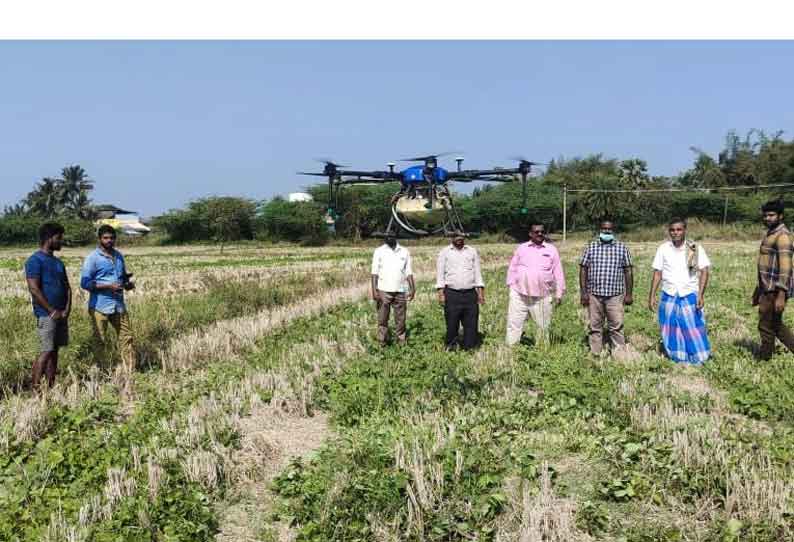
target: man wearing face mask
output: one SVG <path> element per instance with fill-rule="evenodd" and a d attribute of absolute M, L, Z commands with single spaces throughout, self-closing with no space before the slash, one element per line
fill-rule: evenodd
<path fill-rule="evenodd" d="M 782 201 L 773 201 L 766 202 L 762 207 L 762 218 L 767 227 L 767 231 L 761 243 L 757 266 L 757 285 L 752 298 L 752 306 L 758 306 L 759 314 L 758 328 L 761 336 L 761 344 L 759 356 L 762 360 L 769 360 L 775 351 L 775 338 L 779 339 L 790 351 L 794 353 L 794 334 L 783 322 L 782 317 L 787 300 L 794 295 L 794 274 L 792 270 L 792 246 L 794 238 L 783 222 L 784 205 Z"/>
<path fill-rule="evenodd" d="M 407 339 L 406 332 L 406 323 L 407 301 L 413 301 L 415 294 L 415 285 L 409 251 L 398 243 L 394 233 L 387 233 L 385 243 L 376 249 L 373 255 L 371 270 L 371 295 L 376 304 L 378 323 L 378 340 L 381 346 L 385 346 L 388 336 L 388 326 L 391 309 L 394 308 L 395 331 L 399 344 L 404 345 Z"/>
<path fill-rule="evenodd" d="M 606 318 L 610 343 L 614 349 L 624 348 L 626 343 L 623 330 L 624 322 L 624 305 L 631 305 L 633 301 L 633 283 L 632 262 L 628 247 L 615 239 L 613 221 L 605 220 L 600 223 L 599 238 L 587 246 L 581 258 L 579 279 L 581 304 L 588 308 L 589 322 L 589 345 L 592 353 L 597 355 L 601 353 L 603 348 L 603 327 Z"/>
<path fill-rule="evenodd" d="M 702 245 L 686 239 L 687 226 L 685 220 L 675 217 L 668 223 L 668 232 L 670 239 L 659 246 L 652 264 L 653 274 L 648 301 L 648 308 L 654 313 L 657 308 L 657 293 L 660 283 L 662 288 L 661 302 L 658 306 L 658 321 L 666 354 L 673 361 L 694 364 L 701 364 L 709 358 L 711 353 L 703 312 L 705 293 L 709 277 L 710 261 Z"/>
<path fill-rule="evenodd" d="M 538 223 L 532 223 L 529 232 L 530 241 L 519 245 L 515 251 L 508 268 L 506 284 L 509 288 L 509 296 L 506 339 L 508 346 L 518 343 L 522 335 L 527 315 L 531 316 L 536 325 L 536 341 L 548 344 L 553 304 L 559 306 L 565 291 L 565 280 L 558 251 L 552 244 L 546 241 L 545 225 Z"/>
<path fill-rule="evenodd" d="M 439 302 L 443 305 L 446 323 L 446 346 L 448 350 L 454 348 L 457 343 L 459 326 L 463 325 L 463 350 L 471 350 L 476 346 L 478 338 L 478 327 L 479 305 L 484 303 L 484 284 L 481 272 L 480 258 L 475 248 L 465 245 L 465 234 L 460 231 L 455 231 L 452 236 L 452 243 L 440 252 L 437 261 L 437 276 L 436 285 Z"/>

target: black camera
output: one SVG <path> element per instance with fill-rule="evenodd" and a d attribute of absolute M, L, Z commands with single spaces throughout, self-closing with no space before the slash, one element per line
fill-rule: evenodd
<path fill-rule="evenodd" d="M 131 290 L 135 288 L 135 284 L 131 280 L 134 273 L 125 273 L 121 275 L 122 282 L 121 283 L 124 290 Z"/>

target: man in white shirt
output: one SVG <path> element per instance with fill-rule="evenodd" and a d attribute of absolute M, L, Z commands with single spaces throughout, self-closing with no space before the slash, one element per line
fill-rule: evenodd
<path fill-rule="evenodd" d="M 657 291 L 661 283 L 662 288 L 661 301 L 658 305 L 658 317 L 664 348 L 667 354 L 673 361 L 700 364 L 710 357 L 711 351 L 702 310 L 704 306 L 704 297 L 709 277 L 710 261 L 702 245 L 686 240 L 686 221 L 675 217 L 668 225 L 669 240 L 658 247 L 652 266 L 654 270 L 648 302 L 649 309 L 653 312 L 657 310 Z"/>
<path fill-rule="evenodd" d="M 471 350 L 478 344 L 478 327 L 479 305 L 484 302 L 484 286 L 478 252 L 472 247 L 465 245 L 465 234 L 460 231 L 454 231 L 450 245 L 440 251 L 437 261 L 437 273 L 436 286 L 439 302 L 443 305 L 446 323 L 446 348 L 451 349 L 457 345 L 459 326 L 463 325 L 463 350 Z"/>
<path fill-rule="evenodd" d="M 384 244 L 377 248 L 373 255 L 371 271 L 371 295 L 376 304 L 378 323 L 378 340 L 382 347 L 386 344 L 388 336 L 388 325 L 391 309 L 394 308 L 395 331 L 400 344 L 406 344 L 406 319 L 407 301 L 413 301 L 415 294 L 415 286 L 411 264 L 411 259 L 409 251 L 398 244 L 394 234 L 387 234 Z"/>

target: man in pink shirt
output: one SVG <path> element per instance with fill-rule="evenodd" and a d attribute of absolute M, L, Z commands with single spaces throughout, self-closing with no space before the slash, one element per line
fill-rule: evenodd
<path fill-rule="evenodd" d="M 565 281 L 558 251 L 553 245 L 545 241 L 545 227 L 541 224 L 532 224 L 529 231 L 530 241 L 517 247 L 509 265 L 506 282 L 509 289 L 509 299 L 506 340 L 508 345 L 513 345 L 520 340 L 528 313 L 538 328 L 538 341 L 549 342 L 549 329 L 553 309 L 552 296 L 556 305 L 560 305 L 565 289 Z"/>

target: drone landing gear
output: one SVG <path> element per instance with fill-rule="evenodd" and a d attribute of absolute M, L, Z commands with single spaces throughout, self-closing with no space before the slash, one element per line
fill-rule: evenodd
<path fill-rule="evenodd" d="M 424 230 L 413 228 L 406 228 L 402 225 L 402 221 L 395 221 L 395 217 L 391 216 L 386 229 L 383 233 L 379 231 L 371 233 L 371 237 L 378 238 L 384 238 L 389 236 L 402 237 L 416 237 L 427 236 L 429 233 Z M 400 235 L 406 233 L 410 235 Z"/>

